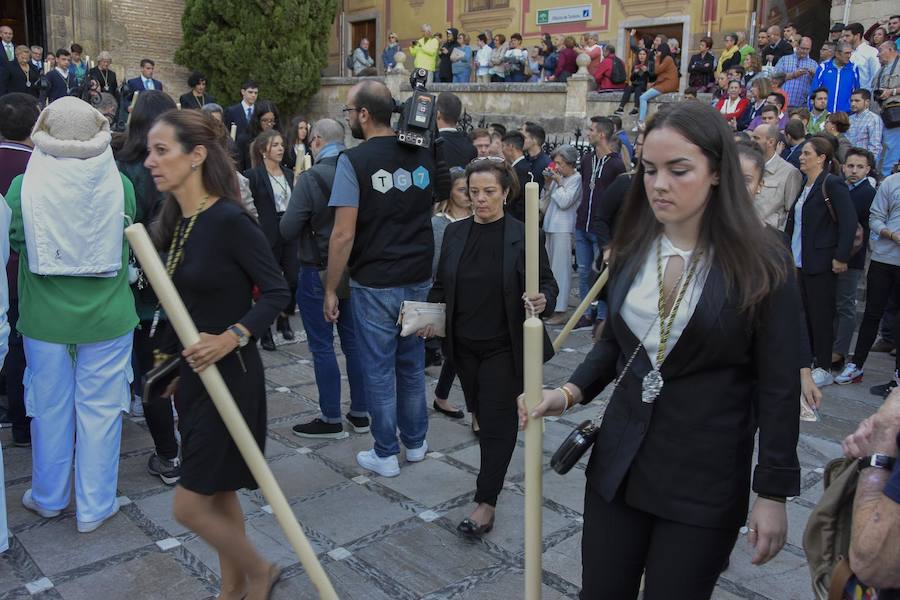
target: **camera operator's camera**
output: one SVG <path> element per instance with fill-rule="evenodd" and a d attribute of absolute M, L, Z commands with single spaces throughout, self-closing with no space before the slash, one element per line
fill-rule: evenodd
<path fill-rule="evenodd" d="M 428 92 L 425 85 L 427 81 L 427 70 L 419 68 L 413 71 L 410 76 L 410 85 L 412 89 L 412 96 L 394 111 L 401 114 L 397 127 L 397 139 L 401 143 L 430 149 L 436 137 L 435 96 Z"/>

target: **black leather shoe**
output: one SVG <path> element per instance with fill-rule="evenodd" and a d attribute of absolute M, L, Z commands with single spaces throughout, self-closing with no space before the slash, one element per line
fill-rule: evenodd
<path fill-rule="evenodd" d="M 493 530 L 494 520 L 495 520 L 493 516 L 487 524 L 480 525 L 468 518 L 464 519 L 457 527 L 457 531 L 463 535 L 469 537 L 480 537 Z"/>
<path fill-rule="evenodd" d="M 276 347 L 271 330 L 269 327 L 261 339 L 261 346 L 264 350 L 269 351 L 275 351 Z"/>
<path fill-rule="evenodd" d="M 295 339 L 295 335 L 291 327 L 289 318 L 286 316 L 279 316 L 276 322 L 276 328 L 281 334 L 284 339 L 290 341 Z"/>
<path fill-rule="evenodd" d="M 445 408 L 440 407 L 436 401 L 433 401 L 433 409 L 438 412 L 452 418 L 457 419 L 461 419 L 465 417 L 463 411 L 458 409 L 453 411 L 444 409 Z"/>

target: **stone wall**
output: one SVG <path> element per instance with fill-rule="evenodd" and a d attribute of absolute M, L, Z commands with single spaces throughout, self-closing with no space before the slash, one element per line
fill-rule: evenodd
<path fill-rule="evenodd" d="M 842 22 L 847 23 L 860 22 L 867 28 L 875 22 L 885 18 L 900 11 L 895 0 L 833 0 L 831 4 L 830 22 Z M 849 16 L 845 22 L 845 14 L 848 1 L 850 3 Z"/>
<path fill-rule="evenodd" d="M 95 61 L 99 51 L 108 50 L 113 56 L 112 68 L 117 74 L 120 82 L 139 75 L 139 63 L 142 58 L 151 58 L 156 64 L 155 78 L 161 80 L 167 92 L 176 97 L 187 90 L 187 71 L 174 63 L 174 55 L 182 40 L 181 21 L 184 5 L 184 0 L 48 0 L 46 4 L 48 29 L 48 49 L 54 51 L 78 41 L 85 49 L 85 53 Z"/>
<path fill-rule="evenodd" d="M 618 105 L 621 96 L 619 92 L 588 92 L 588 81 L 574 79 L 566 83 L 554 83 L 434 84 L 428 88 L 429 92 L 451 91 L 460 97 L 465 111 L 476 126 L 480 121 L 501 123 L 508 128 L 518 128 L 523 121 L 529 120 L 541 123 L 549 135 L 570 135 L 577 129 L 585 131 L 590 117 L 597 115 L 610 116 Z M 361 80 L 357 78 L 323 77 L 320 90 L 313 96 L 306 111 L 310 119 L 329 117 L 344 123 L 342 107 L 347 104 L 347 95 L 351 87 Z M 405 76 L 389 76 L 369 78 L 386 83 L 397 101 L 405 101 L 412 93 Z M 660 103 L 676 102 L 681 100 L 680 94 L 665 94 L 650 102 L 651 115 Z M 626 113 L 633 107 L 630 102 L 623 117 L 623 126 L 629 130 L 635 123 L 635 118 Z"/>

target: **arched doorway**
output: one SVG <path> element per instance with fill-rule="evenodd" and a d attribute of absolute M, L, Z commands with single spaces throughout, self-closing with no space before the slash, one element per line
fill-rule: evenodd
<path fill-rule="evenodd" d="M 28 45 L 39 45 L 46 49 L 46 40 L 44 0 L 0 0 L 0 24 L 12 27 L 14 34 L 13 42 L 17 45 L 21 44 Z"/>

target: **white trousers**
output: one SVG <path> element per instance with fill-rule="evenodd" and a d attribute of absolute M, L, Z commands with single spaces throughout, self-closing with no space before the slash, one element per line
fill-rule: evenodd
<path fill-rule="evenodd" d="M 63 510 L 70 504 L 74 457 L 74 470 L 77 520 L 84 522 L 92 522 L 108 517 L 115 509 L 122 422 L 121 413 L 130 409 L 130 386 L 133 376 L 131 361 L 133 331 L 120 337 L 96 343 L 72 345 L 51 343 L 24 337 L 24 347 L 27 365 L 24 377 L 26 413 L 31 419 L 33 471 L 32 478 L 32 498 L 37 505 L 48 510 Z"/>
<path fill-rule="evenodd" d="M 551 270 L 558 285 L 559 291 L 556 303 L 555 312 L 564 312 L 568 310 L 570 288 L 573 270 L 572 269 L 572 233 L 548 233 L 546 235 L 546 246 L 551 266 Z"/>

